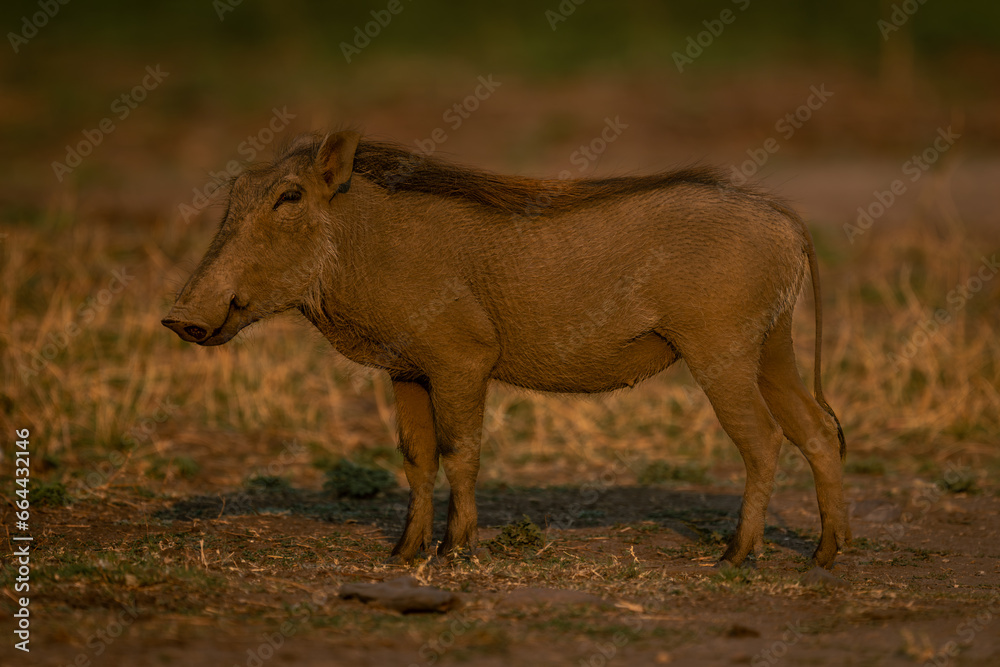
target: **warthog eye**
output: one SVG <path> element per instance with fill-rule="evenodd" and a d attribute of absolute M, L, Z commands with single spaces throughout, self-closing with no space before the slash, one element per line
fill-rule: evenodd
<path fill-rule="evenodd" d="M 289 202 L 296 202 L 301 200 L 302 194 L 300 190 L 288 190 L 281 194 L 273 208 L 275 211 L 282 203 Z"/>

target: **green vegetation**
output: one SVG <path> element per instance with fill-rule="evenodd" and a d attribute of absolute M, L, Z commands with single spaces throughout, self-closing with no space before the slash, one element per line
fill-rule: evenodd
<path fill-rule="evenodd" d="M 364 499 L 373 497 L 381 493 L 397 487 L 393 475 L 384 469 L 358 465 L 344 458 L 326 471 L 326 479 L 323 485 L 324 491 L 342 498 Z"/>
<path fill-rule="evenodd" d="M 279 491 L 286 491 L 292 489 L 288 480 L 282 477 L 271 475 L 263 475 L 257 474 L 250 477 L 246 480 L 245 485 L 248 490 L 252 490 L 268 492 Z"/>
<path fill-rule="evenodd" d="M 950 467 L 944 471 L 936 482 L 939 488 L 948 493 L 954 494 L 963 493 L 978 493 L 977 476 L 973 470 L 963 467 L 956 468 Z"/>
<path fill-rule="evenodd" d="M 67 505 L 72 501 L 71 497 L 63 483 L 59 482 L 50 482 L 42 481 L 32 483 L 30 494 L 30 502 L 38 506 L 46 506 L 59 507 Z"/>
<path fill-rule="evenodd" d="M 694 484 L 703 484 L 708 482 L 707 466 L 691 463 L 673 465 L 664 461 L 653 461 L 646 466 L 638 476 L 638 483 L 645 485 L 661 484 L 669 482 L 686 482 Z"/>
<path fill-rule="evenodd" d="M 541 529 L 525 515 L 521 521 L 503 526 L 499 535 L 486 543 L 487 548 L 496 553 L 516 554 L 529 549 L 538 549 L 543 546 L 544 541 Z"/>
<path fill-rule="evenodd" d="M 845 464 L 845 472 L 855 474 L 879 476 L 884 475 L 886 471 L 884 462 L 881 458 L 872 456 L 861 458 L 849 458 Z"/>

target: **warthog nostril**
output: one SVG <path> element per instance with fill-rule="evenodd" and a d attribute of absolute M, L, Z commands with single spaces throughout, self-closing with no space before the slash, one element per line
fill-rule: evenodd
<path fill-rule="evenodd" d="M 204 328 L 193 325 L 184 327 L 184 331 L 191 337 L 199 340 L 203 338 L 207 335 L 207 331 Z"/>

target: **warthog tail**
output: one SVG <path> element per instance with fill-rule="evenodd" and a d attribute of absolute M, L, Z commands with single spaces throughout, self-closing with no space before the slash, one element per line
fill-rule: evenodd
<path fill-rule="evenodd" d="M 822 388 L 821 358 L 822 340 L 822 308 L 821 291 L 816 253 L 812 237 L 805 223 L 799 215 L 789 207 L 779 202 L 771 202 L 774 208 L 798 224 L 806 241 L 806 250 L 813 289 L 815 316 L 814 390 L 816 401 L 835 421 L 837 429 L 840 447 L 840 455 L 842 462 L 846 457 L 846 443 L 843 429 L 837 416 L 832 408 L 825 399 Z"/>

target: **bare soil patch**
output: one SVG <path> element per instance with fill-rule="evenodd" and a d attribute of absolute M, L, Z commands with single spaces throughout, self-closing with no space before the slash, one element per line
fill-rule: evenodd
<path fill-rule="evenodd" d="M 832 577 L 811 576 L 808 555 L 815 544 L 818 523 L 811 489 L 783 489 L 772 501 L 765 553 L 751 569 L 712 569 L 737 513 L 739 495 L 710 486 L 611 486 L 595 494 L 581 486 L 488 488 L 481 493 L 483 538 L 489 540 L 505 525 L 526 515 L 543 528 L 544 547 L 521 552 L 485 553 L 473 560 L 390 565 L 385 562 L 405 508 L 405 494 L 396 491 L 370 500 L 333 500 L 319 491 L 288 487 L 281 490 L 145 499 L 121 490 L 104 498 L 40 511 L 32 567 L 32 664 L 135 665 L 136 656 L 148 656 L 151 664 L 256 664 L 254 657 L 270 664 L 577 664 L 616 659 L 626 664 L 923 664 L 953 650 L 952 665 L 989 665 L 1000 645 L 996 623 L 1000 566 L 1000 503 L 993 494 L 944 494 L 931 506 L 900 499 L 898 488 L 921 489 L 919 479 L 895 479 L 888 483 L 852 478 L 854 545 L 841 555 Z M 344 584 L 393 580 L 404 575 L 459 596 L 462 604 L 447 613 L 405 614 L 337 596 Z M 8 645 L 1 648 L 4 662 L 22 658 Z"/>

